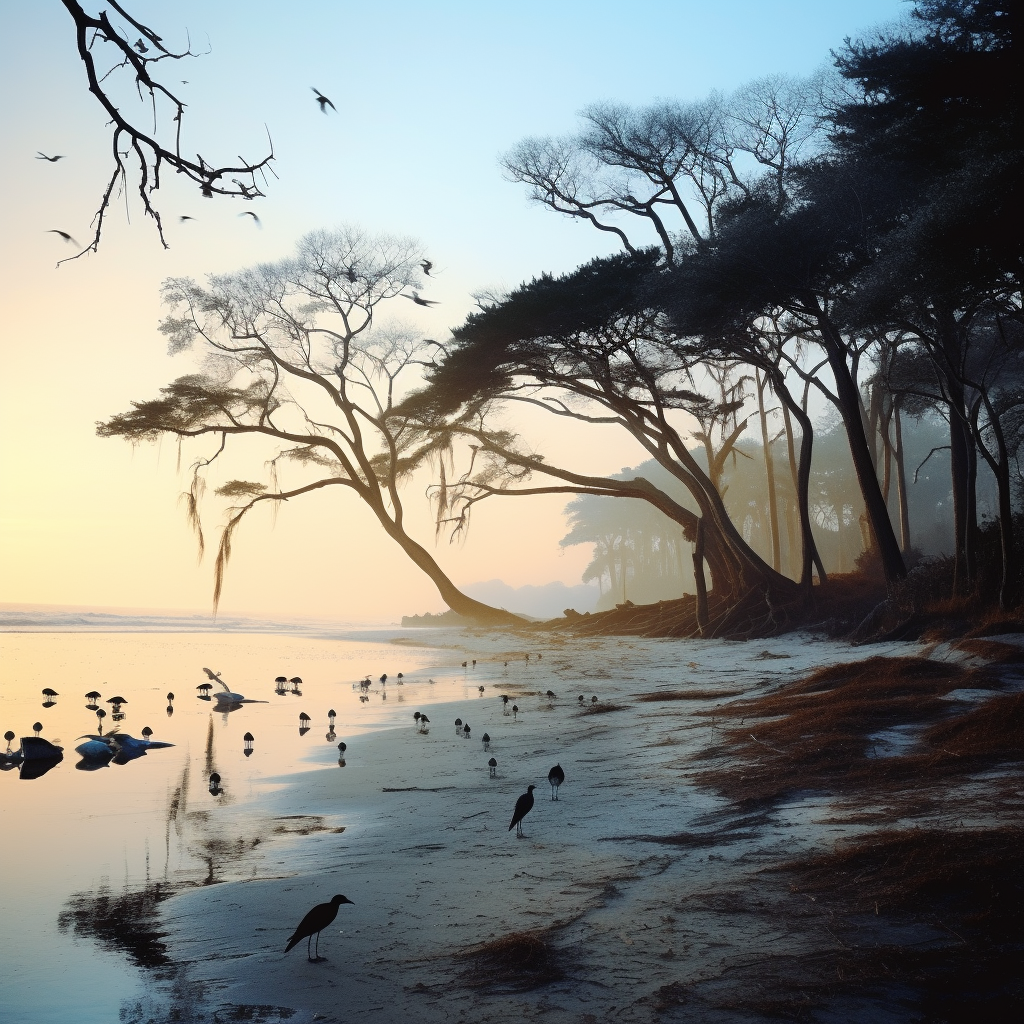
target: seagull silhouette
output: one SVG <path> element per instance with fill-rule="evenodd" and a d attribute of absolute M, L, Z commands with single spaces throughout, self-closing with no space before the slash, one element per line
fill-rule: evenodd
<path fill-rule="evenodd" d="M 421 297 L 418 292 L 413 291 L 412 295 L 407 295 L 403 293 L 404 297 L 409 299 L 418 305 L 426 307 L 432 306 L 439 303 L 435 300 L 428 300 Z"/>
<path fill-rule="evenodd" d="M 351 900 L 342 895 L 335 895 L 329 903 L 320 904 L 311 909 L 304 917 L 289 940 L 285 952 L 290 951 L 303 937 L 307 937 L 307 956 L 310 962 L 318 962 L 324 959 L 318 955 L 318 941 L 320 932 L 335 920 L 340 905 L 344 903 L 352 904 Z M 317 942 L 315 958 L 310 955 L 309 944 L 315 934 Z"/>
<path fill-rule="evenodd" d="M 63 155 L 59 155 L 49 156 L 45 154 L 40 151 L 37 151 L 38 155 L 37 155 L 36 159 L 46 160 L 46 161 L 54 163 L 65 157 Z"/>
<path fill-rule="evenodd" d="M 258 216 L 254 212 L 250 211 L 245 211 L 238 215 L 241 217 L 246 216 L 250 216 L 253 220 L 257 227 L 262 227 L 261 222 Z"/>
<path fill-rule="evenodd" d="M 326 106 L 330 106 L 332 110 L 336 111 L 336 107 L 331 100 L 314 87 L 311 87 L 315 94 L 322 113 L 327 114 Z"/>
<path fill-rule="evenodd" d="M 420 264 L 421 268 L 426 276 L 431 276 L 430 272 L 433 266 L 432 262 L 428 260 L 424 259 Z"/>
<path fill-rule="evenodd" d="M 64 241 L 72 244 L 78 247 L 79 243 L 68 233 L 58 229 L 50 229 L 45 233 L 57 233 Z"/>

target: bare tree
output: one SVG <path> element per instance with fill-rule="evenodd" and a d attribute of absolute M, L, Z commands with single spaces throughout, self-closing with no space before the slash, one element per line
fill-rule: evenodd
<path fill-rule="evenodd" d="M 162 390 L 161 398 L 141 402 L 97 427 L 100 436 L 118 436 L 134 442 L 167 436 L 212 439 L 214 447 L 194 461 L 186 506 L 203 548 L 200 512 L 209 467 L 234 455 L 239 438 L 263 439 L 267 474 L 265 481 L 228 480 L 216 492 L 231 501 L 216 557 L 214 605 L 218 603 L 235 531 L 248 511 L 267 502 L 273 505 L 331 486 L 354 494 L 370 508 L 385 531 L 432 581 L 454 611 L 485 624 L 513 624 L 520 619 L 471 599 L 455 587 L 431 555 L 406 532 L 401 482 L 425 461 L 443 459 L 447 440 L 427 433 L 394 410 L 402 391 L 419 380 L 421 364 L 433 345 L 408 330 L 375 323 L 381 306 L 419 282 L 422 253 L 413 241 L 386 236 L 370 237 L 352 228 L 310 233 L 299 242 L 294 258 L 212 278 L 205 288 L 186 278 L 166 281 L 163 294 L 172 311 L 161 326 L 174 353 L 196 348 L 205 356 L 204 372 L 181 377 Z M 285 472 L 296 478 L 282 487 Z"/>
<path fill-rule="evenodd" d="M 161 174 L 168 168 L 198 184 L 202 197 L 229 196 L 252 200 L 263 195 L 257 180 L 264 182 L 274 156 L 273 151 L 255 163 L 238 156 L 238 163 L 216 166 L 197 153 L 194 160 L 184 153 L 183 126 L 186 105 L 172 88 L 154 76 L 156 64 L 196 56 L 189 43 L 183 51 L 170 50 L 154 30 L 134 18 L 117 0 L 105 0 L 116 16 L 112 17 L 105 9 L 90 15 L 77 0 L 61 0 L 75 22 L 77 49 L 85 69 L 89 87 L 109 119 L 113 168 L 92 223 L 94 230 L 91 242 L 70 260 L 98 249 L 107 211 L 116 191 L 128 189 L 129 164 L 136 170 L 138 193 L 146 214 L 154 219 L 161 242 L 166 247 L 161 216 L 152 196 L 161 187 Z M 132 91 L 139 101 L 139 116 L 126 113 L 123 109 Z M 152 123 L 143 128 L 145 118 Z M 161 132 L 161 121 L 168 128 Z"/>

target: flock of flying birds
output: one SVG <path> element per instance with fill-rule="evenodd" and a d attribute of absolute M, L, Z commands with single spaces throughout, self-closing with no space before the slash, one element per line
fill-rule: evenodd
<path fill-rule="evenodd" d="M 325 116 L 328 112 L 327 107 L 336 112 L 338 111 L 332 101 L 315 87 L 311 87 L 321 111 Z M 424 298 L 414 289 L 411 294 L 402 293 L 404 297 L 420 306 L 427 307 L 438 305 L 437 301 Z M 49 229 L 44 233 L 55 233 L 66 243 L 81 249 L 80 243 L 68 232 L 58 229 Z M 36 159 L 56 163 L 65 158 L 64 154 L 49 155 L 38 150 Z M 257 228 L 262 228 L 262 222 L 255 212 L 246 210 L 238 217 L 250 217 Z M 430 260 L 425 259 L 420 262 L 420 266 L 425 276 L 430 277 L 433 264 Z M 140 38 L 134 47 L 144 54 L 148 49 Z M 179 224 L 195 220 L 191 215 L 184 214 L 179 216 Z M 348 275 L 350 282 L 355 283 L 357 278 L 354 269 L 350 268 Z M 189 84 L 185 80 L 182 84 Z"/>

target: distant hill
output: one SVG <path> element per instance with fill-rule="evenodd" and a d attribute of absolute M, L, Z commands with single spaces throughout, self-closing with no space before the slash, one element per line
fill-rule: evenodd
<path fill-rule="evenodd" d="M 583 585 L 567 586 L 559 581 L 540 586 L 530 585 L 514 588 L 502 581 L 496 579 L 472 584 L 461 588 L 468 596 L 492 606 L 518 614 L 545 620 L 562 616 L 565 608 L 572 608 L 581 614 L 594 611 L 600 594 L 597 586 Z"/>

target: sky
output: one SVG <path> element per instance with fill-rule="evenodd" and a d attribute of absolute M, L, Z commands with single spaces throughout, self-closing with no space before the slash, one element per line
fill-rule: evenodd
<path fill-rule="evenodd" d="M 200 561 L 178 497 L 187 482 L 173 443 L 136 447 L 95 436 L 95 425 L 190 370 L 189 355 L 168 356 L 160 323 L 160 283 L 169 276 L 203 277 L 286 256 L 305 231 L 344 224 L 417 238 L 437 268 L 431 310 L 409 309 L 425 336 L 442 338 L 473 309 L 473 292 L 515 285 L 543 272 L 564 272 L 612 250 L 608 236 L 528 202 L 523 188 L 504 179 L 498 158 L 522 137 L 571 133 L 581 107 L 604 100 L 641 105 L 663 97 L 690 101 L 770 73 L 811 74 L 849 37 L 906 14 L 901 0 L 768 0 L 469 3 L 256 2 L 128 2 L 129 10 L 176 48 L 190 39 L 196 58 L 163 66 L 186 103 L 186 149 L 217 163 L 263 157 L 272 138 L 275 174 L 258 203 L 204 199 L 170 174 L 157 196 L 167 222 L 167 250 L 135 201 L 115 203 L 98 252 L 55 268 L 72 250 L 51 228 L 85 241 L 109 170 L 109 136 L 75 50 L 72 20 L 59 0 L 0 0 L 3 159 L 0 172 L 5 214 L 0 253 L 0 603 L 210 611 L 213 560 Z M 220 609 L 227 614 L 384 622 L 444 606 L 435 590 L 353 498 L 321 493 L 245 524 L 237 535 Z M 467 540 L 453 547 L 443 539 L 434 554 L 458 586 L 499 577 L 512 586 L 578 583 L 591 551 L 581 547 L 562 550 L 564 497 L 550 496 L 481 505 Z M 617 434 L 562 430 L 552 437 L 535 421 L 521 426 L 535 447 L 589 473 L 615 472 L 644 458 L 635 444 Z M 430 516 L 418 479 L 406 499 L 417 540 L 432 544 Z M 332 99 L 338 112 L 320 114 L 313 86 Z M 242 205 L 259 213 L 262 229 L 240 214 Z M 54 164 L 35 158 L 38 151 L 66 156 Z"/>

